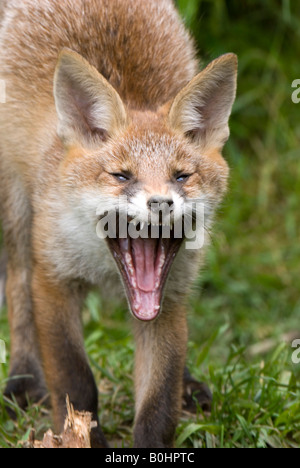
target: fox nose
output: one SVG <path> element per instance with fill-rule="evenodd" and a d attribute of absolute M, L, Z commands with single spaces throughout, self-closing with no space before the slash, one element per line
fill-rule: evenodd
<path fill-rule="evenodd" d="M 153 212 L 157 212 L 161 211 L 162 204 L 163 205 L 168 205 L 171 211 L 175 210 L 174 209 L 174 202 L 171 198 L 158 195 L 154 195 L 156 196 L 152 196 L 148 201 L 148 206 Z"/>

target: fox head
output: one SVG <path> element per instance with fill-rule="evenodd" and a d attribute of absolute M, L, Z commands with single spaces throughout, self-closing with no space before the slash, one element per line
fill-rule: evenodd
<path fill-rule="evenodd" d="M 180 236 L 175 234 L 175 225 L 182 226 L 185 216 L 190 220 L 190 228 L 194 223 L 198 204 L 204 207 L 204 228 L 209 229 L 216 208 L 222 199 L 227 187 L 228 167 L 220 153 L 229 135 L 228 123 L 236 93 L 237 59 L 234 54 L 227 54 L 214 61 L 181 90 L 174 100 L 152 109 L 132 109 L 129 103 L 123 102 L 118 93 L 101 74 L 77 53 L 64 49 L 60 55 L 55 74 L 54 94 L 58 119 L 58 134 L 65 148 L 65 155 L 60 168 L 60 181 L 63 195 L 70 210 L 87 225 L 95 236 L 105 226 L 100 224 L 106 216 L 114 215 L 117 224 L 113 235 L 108 235 L 106 241 L 119 270 L 125 287 L 131 311 L 136 318 L 147 321 L 157 318 L 161 310 L 165 286 L 175 258 L 186 242 L 186 234 L 183 229 Z M 125 222 L 125 235 L 120 233 L 120 218 Z M 162 235 L 165 228 L 169 235 Z"/>

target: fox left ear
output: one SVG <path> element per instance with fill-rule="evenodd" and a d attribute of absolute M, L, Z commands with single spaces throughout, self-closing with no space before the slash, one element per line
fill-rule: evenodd
<path fill-rule="evenodd" d="M 169 114 L 169 120 L 172 128 L 182 133 L 188 138 L 197 144 L 205 147 L 212 145 L 217 149 L 222 149 L 229 136 L 229 130 L 228 123 L 234 101 L 236 96 L 237 78 L 237 56 L 234 54 L 226 54 L 215 60 L 205 69 L 200 73 L 177 95 L 171 107 Z"/>
<path fill-rule="evenodd" d="M 58 135 L 66 146 L 77 144 L 88 145 L 99 144 L 100 141 L 104 141 L 126 125 L 127 119 L 126 112 L 122 101 L 119 95 L 116 91 L 101 74 L 82 57 L 78 54 L 68 49 L 63 49 L 60 55 L 56 69 L 54 83 L 54 96 L 59 123 L 58 124 Z"/>

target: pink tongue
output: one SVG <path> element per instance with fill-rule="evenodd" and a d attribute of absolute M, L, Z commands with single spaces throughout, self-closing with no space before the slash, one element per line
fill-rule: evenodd
<path fill-rule="evenodd" d="M 165 261 L 165 254 L 164 247 L 155 239 L 145 239 L 139 238 L 130 240 L 125 239 L 120 241 L 120 246 L 123 253 L 123 257 L 126 267 L 126 273 L 131 286 L 131 309 L 136 318 L 143 321 L 147 321 L 154 320 L 158 315 L 160 311 L 161 301 L 161 297 L 160 284 L 163 265 Z"/>
<path fill-rule="evenodd" d="M 132 253 L 133 261 L 135 265 L 137 284 L 138 288 L 143 292 L 149 293 L 154 292 L 157 278 L 155 272 L 155 267 L 157 252 L 157 239 L 150 239 L 144 240 L 140 238 L 132 240 Z"/>
<path fill-rule="evenodd" d="M 160 311 L 160 295 L 158 291 L 148 293 L 139 291 L 136 291 L 134 300 L 132 304 L 132 311 L 137 319 L 144 321 L 150 321 L 156 318 Z"/>

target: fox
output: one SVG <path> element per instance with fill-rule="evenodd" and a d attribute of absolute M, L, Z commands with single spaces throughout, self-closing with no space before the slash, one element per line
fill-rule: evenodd
<path fill-rule="evenodd" d="M 221 153 L 229 135 L 229 120 L 236 95 L 238 59 L 234 53 L 228 53 L 214 60 L 205 68 L 201 68 L 195 43 L 171 0 L 5 0 L 1 14 L 0 45 L 0 79 L 5 82 L 5 103 L 0 104 L 0 189 L 1 219 L 6 255 L 6 297 L 11 337 L 9 380 L 3 394 L 14 398 L 22 408 L 29 401 L 39 401 L 49 393 L 55 430 L 60 434 L 66 415 L 66 394 L 76 410 L 90 412 L 95 422 L 91 434 L 93 447 L 105 448 L 109 446 L 98 420 L 98 392 L 84 346 L 81 313 L 87 294 L 95 287 L 106 297 L 122 297 L 127 304 L 135 342 L 134 382 L 135 404 L 133 443 L 135 448 L 173 447 L 185 389 L 199 388 L 185 366 L 188 340 L 188 300 L 205 258 L 215 214 L 228 189 L 229 167 Z M 197 202 L 204 206 L 204 240 L 201 248 L 187 248 L 188 239 L 184 232 L 177 237 L 173 225 L 182 223 L 188 206 L 190 222 L 194 227 Z M 125 237 L 117 227 L 115 235 L 100 236 L 102 218 L 113 213 L 125 226 Z M 166 226 L 170 236 L 162 236 Z M 131 227 L 138 235 L 129 235 Z M 159 234 L 152 237 L 152 228 Z"/>

